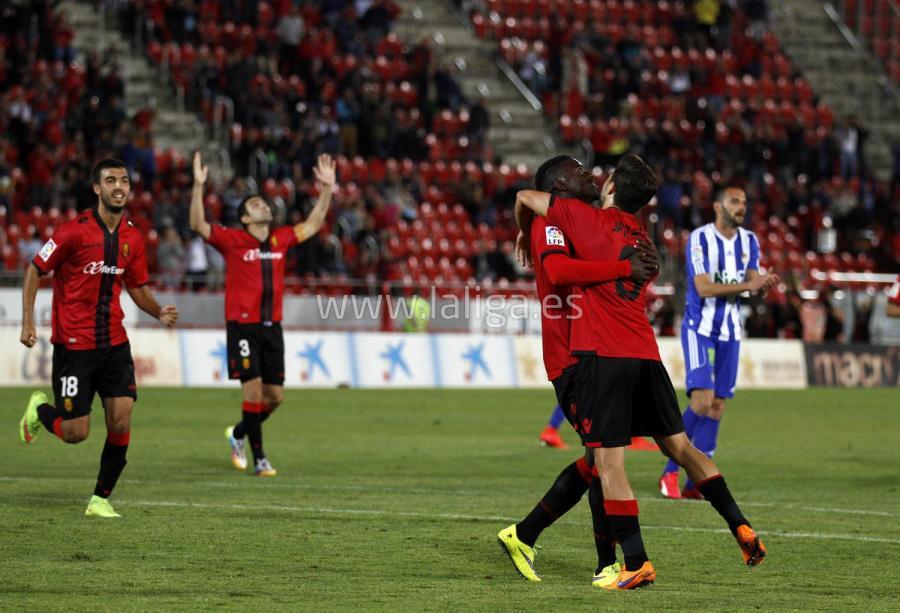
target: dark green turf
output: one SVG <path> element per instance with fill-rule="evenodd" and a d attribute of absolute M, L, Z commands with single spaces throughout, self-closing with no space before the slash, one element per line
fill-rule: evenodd
<path fill-rule="evenodd" d="M 128 466 L 112 500 L 122 520 L 91 520 L 81 516 L 92 489 L 104 431 L 99 418 L 89 441 L 68 447 L 45 432 L 28 448 L 17 441 L 16 427 L 28 390 L 1 389 L 0 496 L 0 610 L 415 610 L 774 610 L 899 610 L 900 596 L 900 400 L 895 390 L 771 392 L 740 391 L 728 407 L 716 459 L 748 517 L 763 534 L 771 553 L 763 566 L 748 570 L 723 522 L 705 502 L 662 501 L 654 491 L 662 457 L 646 452 L 629 452 L 629 471 L 640 501 L 645 543 L 660 575 L 655 586 L 635 593 L 602 593 L 589 586 L 595 559 L 586 500 L 541 537 L 536 566 L 545 581 L 533 585 L 520 578 L 496 543 L 495 532 L 527 512 L 576 453 L 538 448 L 535 440 L 553 404 L 551 391 L 288 391 L 285 405 L 265 427 L 266 449 L 280 476 L 262 481 L 231 469 L 222 430 L 240 414 L 238 390 L 143 390 L 136 411 Z"/>

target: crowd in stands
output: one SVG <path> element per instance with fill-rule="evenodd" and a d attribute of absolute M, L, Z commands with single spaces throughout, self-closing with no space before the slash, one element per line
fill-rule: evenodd
<path fill-rule="evenodd" d="M 487 137 L 491 117 L 485 100 L 466 98 L 451 66 L 441 63 L 426 40 L 407 46 L 391 30 L 399 9 L 389 0 L 290 3 L 144 0 L 117 4 L 123 33 L 183 91 L 188 104 L 208 125 L 224 122 L 235 177 L 209 190 L 205 202 L 209 219 L 234 225 L 238 202 L 249 193 L 264 193 L 285 223 L 301 221 L 316 195 L 310 168 L 321 151 L 338 155 L 339 190 L 325 230 L 293 253 L 289 291 L 378 291 L 383 281 L 417 285 L 478 283 L 492 291 L 529 291 L 530 283 L 511 255 L 516 230 L 510 213 L 515 190 L 530 185 L 529 168 L 510 168 L 495 156 Z M 499 35 L 499 48 L 560 121 L 563 138 L 588 138 L 602 166 L 626 150 L 641 153 L 656 167 L 661 183 L 656 212 L 649 216 L 669 265 L 666 280 L 678 286 L 686 232 L 710 218 L 714 188 L 733 182 L 746 185 L 753 209 L 749 217 L 762 242 L 765 263 L 806 281 L 810 270 L 892 270 L 900 249 L 890 186 L 872 179 L 861 154 L 866 130 L 852 121 L 835 120 L 792 69 L 766 27 L 765 2 L 655 3 L 631 22 L 633 2 L 554 2 L 564 23 L 537 16 L 530 25 L 525 11 L 542 11 L 546 0 L 492 2 L 467 4 L 474 20 L 509 14 L 504 31 L 483 29 L 481 35 Z M 131 218 L 148 234 L 157 282 L 168 288 L 221 289 L 224 264 L 219 254 L 190 233 L 186 220 L 191 181 L 185 153 L 153 150 L 152 110 L 124 108 L 124 84 L 115 56 L 96 49 L 76 62 L 66 15 L 52 12 L 50 1 L 4 7 L 0 39 L 0 239 L 5 269 L 20 268 L 51 233 L 54 224 L 95 202 L 89 179 L 91 161 L 110 155 L 124 158 L 134 172 Z M 761 336 L 803 335 L 795 303 L 800 285 L 790 285 L 753 309 L 750 328 Z M 654 323 L 664 332 L 674 332 L 675 307 L 667 297 L 653 302 Z M 583 8 L 621 12 L 617 19 L 577 21 Z M 518 24 L 536 28 L 538 35 L 522 39 Z M 664 26 L 664 7 L 680 24 Z"/>

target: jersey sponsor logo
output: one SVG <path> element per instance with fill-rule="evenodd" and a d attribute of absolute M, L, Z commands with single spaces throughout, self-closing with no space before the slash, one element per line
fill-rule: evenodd
<path fill-rule="evenodd" d="M 49 239 L 42 248 L 39 253 L 40 258 L 45 262 L 47 262 L 52 254 L 57 248 L 57 244 L 51 239 Z"/>
<path fill-rule="evenodd" d="M 107 274 L 120 275 L 124 273 L 126 269 L 118 267 L 105 265 L 104 260 L 89 263 L 84 267 L 83 272 L 86 274 Z"/>
<path fill-rule="evenodd" d="M 727 273 L 721 271 L 717 271 L 714 275 L 713 282 L 720 284 L 737 284 L 741 282 L 738 277 L 743 275 L 739 273 L 737 277 L 734 277 Z"/>
<path fill-rule="evenodd" d="M 545 227 L 546 243 L 549 246 L 565 246 L 565 242 L 564 235 L 558 227 L 552 226 Z"/>
<path fill-rule="evenodd" d="M 257 248 L 255 249 L 251 249 L 244 253 L 243 257 L 243 261 L 247 262 L 251 262 L 259 260 L 279 260 L 284 258 L 284 254 L 279 252 L 262 252 Z"/>

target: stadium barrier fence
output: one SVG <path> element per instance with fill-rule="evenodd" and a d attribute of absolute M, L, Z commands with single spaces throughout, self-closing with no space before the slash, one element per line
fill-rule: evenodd
<path fill-rule="evenodd" d="M 415 334 L 365 332 L 285 331 L 285 387 L 428 388 L 550 388 L 543 368 L 540 337 L 536 335 L 427 333 Z M 138 328 L 129 331 L 139 386 L 236 387 L 239 382 L 229 381 L 224 328 L 212 330 L 171 330 Z M 747 340 L 742 344 L 738 388 L 801 389 L 807 386 L 806 354 L 802 342 L 785 340 Z M 47 327 L 40 328 L 38 344 L 30 350 L 20 345 L 18 326 L 0 327 L 0 342 L 7 348 L 0 356 L 0 386 L 47 386 L 51 375 L 52 348 Z M 676 387 L 683 387 L 685 373 L 680 340 L 661 337 L 658 341 L 662 358 Z"/>

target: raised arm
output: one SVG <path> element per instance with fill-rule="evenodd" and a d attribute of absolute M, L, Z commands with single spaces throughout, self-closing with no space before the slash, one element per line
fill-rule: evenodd
<path fill-rule="evenodd" d="M 34 264 L 29 262 L 25 271 L 22 295 L 22 327 L 20 337 L 20 342 L 28 348 L 33 347 L 37 340 L 34 316 L 34 306 L 39 283 L 39 273 L 38 269 Z"/>
<path fill-rule="evenodd" d="M 319 185 L 320 195 L 308 218 L 304 221 L 295 225 L 294 230 L 298 242 L 302 242 L 315 235 L 322 228 L 330 206 L 336 179 L 335 163 L 329 155 L 323 153 L 318 159 L 314 172 L 315 178 Z"/>
<path fill-rule="evenodd" d="M 516 196 L 516 218 L 518 223 L 520 216 L 525 214 L 519 211 L 522 207 L 526 208 L 538 215 L 546 218 L 550 202 L 551 194 L 547 192 L 543 192 L 534 190 L 519 190 Z"/>
<path fill-rule="evenodd" d="M 191 229 L 198 233 L 204 240 L 208 240 L 211 234 L 211 225 L 206 221 L 203 201 L 204 185 L 208 175 L 208 167 L 203 165 L 201 155 L 199 151 L 194 153 L 193 162 L 193 166 L 194 180 L 190 208 L 190 225 Z"/>

